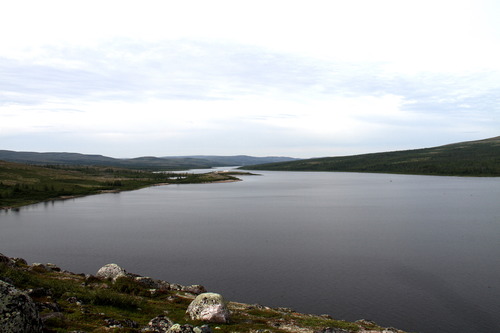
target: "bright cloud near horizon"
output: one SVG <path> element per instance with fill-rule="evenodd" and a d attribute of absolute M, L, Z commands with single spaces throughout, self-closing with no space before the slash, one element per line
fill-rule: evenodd
<path fill-rule="evenodd" d="M 194 155 L 235 155 L 312 157 L 341 155 L 427 147 L 500 135 L 500 3 L 494 0 L 449 0 L 253 1 L 113 1 L 21 1 L 3 2 L 0 10 L 0 149 L 23 151 L 61 151 L 100 154 L 115 157 Z"/>

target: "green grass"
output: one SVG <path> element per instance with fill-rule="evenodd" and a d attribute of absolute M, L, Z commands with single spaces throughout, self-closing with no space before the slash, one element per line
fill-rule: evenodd
<path fill-rule="evenodd" d="M 289 162 L 276 163 L 244 167 L 245 169 L 256 170 L 303 171 L 323 171 L 358 172 L 435 175 L 468 176 L 491 176 L 496 177 L 500 176 L 500 136 L 490 139 L 460 143 L 431 148 L 358 155 L 352 156 L 316 158 Z"/>

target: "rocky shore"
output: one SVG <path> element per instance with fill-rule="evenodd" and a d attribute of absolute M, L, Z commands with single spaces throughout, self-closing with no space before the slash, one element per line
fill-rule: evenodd
<path fill-rule="evenodd" d="M 42 332 L 62 332 L 83 333 L 87 332 L 198 333 L 233 332 L 265 333 L 280 332 L 315 333 L 405 333 L 395 328 L 383 328 L 371 321 L 365 320 L 350 322 L 334 319 L 328 315 L 314 315 L 298 313 L 289 308 L 272 308 L 256 304 L 249 304 L 227 301 L 220 294 L 209 292 L 201 285 L 185 286 L 131 273 L 116 264 L 108 264 L 99 269 L 95 275 L 73 273 L 64 270 L 53 264 L 28 263 L 22 258 L 11 258 L 0 254 L 0 329 L 1 333 Z"/>

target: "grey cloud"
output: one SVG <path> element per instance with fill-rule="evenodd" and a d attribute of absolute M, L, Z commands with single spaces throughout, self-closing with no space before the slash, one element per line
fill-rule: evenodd
<path fill-rule="evenodd" d="M 408 103 L 403 106 L 407 110 L 425 113 L 470 112 L 500 112 L 500 74 L 496 72 L 461 75 L 430 74 L 406 75 L 387 71 L 384 63 L 352 63 L 320 60 L 279 53 L 243 45 L 182 40 L 151 44 L 129 40 L 119 40 L 96 49 L 77 49 L 63 48 L 46 50 L 53 57 L 78 66 L 29 64 L 11 59 L 0 58 L 0 103 L 14 103 L 33 104 L 51 97 L 64 99 L 111 100 L 131 101 L 151 98 L 197 100 L 232 99 L 238 96 L 279 95 L 289 98 L 304 96 L 308 98 L 338 96 L 379 96 L 387 94 L 399 95 Z"/>

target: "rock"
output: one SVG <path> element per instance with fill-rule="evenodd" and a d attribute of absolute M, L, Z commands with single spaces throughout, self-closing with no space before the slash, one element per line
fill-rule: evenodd
<path fill-rule="evenodd" d="M 314 333 L 350 333 L 351 331 L 338 328 L 332 328 L 328 327 L 323 329 L 314 331 Z"/>
<path fill-rule="evenodd" d="M 198 327 L 193 328 L 193 332 L 196 333 L 213 333 L 212 329 L 207 325 L 202 325 L 204 326 Z"/>
<path fill-rule="evenodd" d="M 111 318 L 106 318 L 104 320 L 108 328 L 137 328 L 139 327 L 138 323 L 132 320 L 128 319 L 122 320 L 118 320 Z"/>
<path fill-rule="evenodd" d="M 52 296 L 52 292 L 50 289 L 39 287 L 41 288 L 29 289 L 27 291 L 28 295 L 33 298 L 41 297 Z"/>
<path fill-rule="evenodd" d="M 167 332 L 169 328 L 173 326 L 174 324 L 170 319 L 163 315 L 161 315 L 151 319 L 146 328 L 141 331 L 148 332 L 163 333 Z"/>
<path fill-rule="evenodd" d="M 174 324 L 173 326 L 168 329 L 167 333 L 194 333 L 193 328 L 194 327 L 188 324 L 182 325 L 178 324 Z"/>
<path fill-rule="evenodd" d="M 183 287 L 182 285 L 176 284 L 170 284 L 169 286 L 170 290 L 181 291 Z"/>
<path fill-rule="evenodd" d="M 10 258 L 14 263 L 17 266 L 28 266 L 28 264 L 26 260 L 22 258 L 17 258 L 13 257 L 15 258 Z"/>
<path fill-rule="evenodd" d="M 40 312 L 44 312 L 42 311 L 46 310 L 53 312 L 60 312 L 61 310 L 61 309 L 57 303 L 49 302 L 38 302 L 37 304 L 36 302 L 37 310 Z"/>
<path fill-rule="evenodd" d="M 112 263 L 111 264 L 107 264 L 99 269 L 96 275 L 99 278 L 107 279 L 109 278 L 116 282 L 117 277 L 127 276 L 127 272 L 122 268 L 116 264 Z"/>
<path fill-rule="evenodd" d="M 8 257 L 0 253 L 0 264 L 4 264 L 8 266 L 14 266 L 14 262 Z"/>
<path fill-rule="evenodd" d="M 52 271 L 51 270 L 51 268 L 41 263 L 34 263 L 28 268 L 33 271 L 43 273 Z"/>
<path fill-rule="evenodd" d="M 50 313 L 46 313 L 41 315 L 41 318 L 44 323 L 48 321 L 58 321 L 63 322 L 65 318 L 63 313 L 59 312 L 52 312 Z"/>
<path fill-rule="evenodd" d="M 158 285 L 158 289 L 161 291 L 167 291 L 171 289 L 171 287 L 170 283 L 167 282 L 162 280 L 157 280 L 159 281 L 156 281 Z"/>
<path fill-rule="evenodd" d="M 376 323 L 374 321 L 363 319 L 361 319 L 354 322 L 357 324 L 363 326 L 376 326 Z"/>
<path fill-rule="evenodd" d="M 43 326 L 41 319 L 34 303 L 29 296 L 7 283 L 0 281 L 0 328 L 2 328 L 2 332 L 15 333 L 31 332 L 34 333 L 42 332 Z"/>
<path fill-rule="evenodd" d="M 205 287 L 200 285 L 192 285 L 188 286 L 184 286 L 182 287 L 182 291 L 197 295 L 204 293 L 208 292 L 207 291 Z"/>
<path fill-rule="evenodd" d="M 61 268 L 56 265 L 51 263 L 47 263 L 45 266 L 48 270 L 56 272 L 61 272 Z"/>
<path fill-rule="evenodd" d="M 275 310 L 280 312 L 287 313 L 291 313 L 296 312 L 293 309 L 284 307 L 277 307 L 279 308 L 275 308 Z"/>
<path fill-rule="evenodd" d="M 147 288 L 153 289 L 157 289 L 159 288 L 159 284 L 153 279 L 149 277 L 144 277 L 140 276 L 134 278 L 136 282 Z"/>
<path fill-rule="evenodd" d="M 223 298 L 220 294 L 212 293 L 204 293 L 197 296 L 191 303 L 188 307 L 186 312 L 192 320 L 199 320 L 217 323 L 225 323 L 229 322 L 230 317 L 230 313 L 227 307 Z"/>
<path fill-rule="evenodd" d="M 72 304 L 78 303 L 82 303 L 77 297 L 73 296 L 69 297 L 65 300 L 68 302 Z"/>

